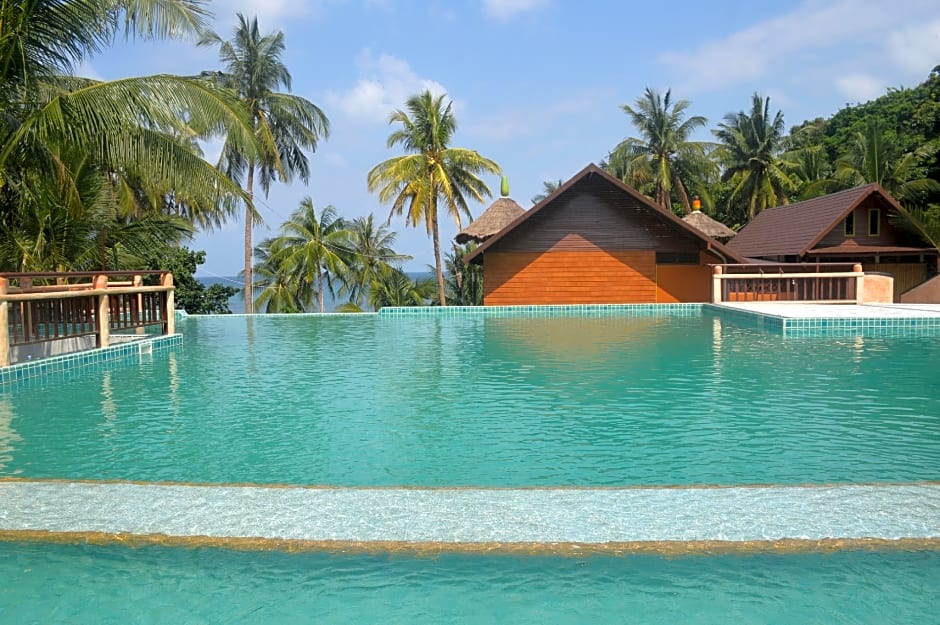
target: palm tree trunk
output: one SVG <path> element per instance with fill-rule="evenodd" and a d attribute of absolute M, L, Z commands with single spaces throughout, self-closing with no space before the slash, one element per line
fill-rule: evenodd
<path fill-rule="evenodd" d="M 318 295 L 319 311 L 321 314 L 325 312 L 324 300 L 323 287 L 323 274 L 322 270 L 318 270 L 317 275 L 317 287 Z"/>
<path fill-rule="evenodd" d="M 249 163 L 246 187 L 246 191 L 249 201 L 246 205 L 244 242 L 244 287 L 245 309 L 246 314 L 253 314 L 253 282 L 252 261 L 253 257 L 252 248 L 252 223 L 253 219 L 251 203 L 253 199 L 253 189 L 254 167 L 254 163 Z"/>
<path fill-rule="evenodd" d="M 440 306 L 446 306 L 445 289 L 443 276 L 441 254 L 440 250 L 439 231 L 437 215 L 436 210 L 432 216 L 432 231 L 434 251 L 436 267 L 437 281 L 439 290 Z"/>

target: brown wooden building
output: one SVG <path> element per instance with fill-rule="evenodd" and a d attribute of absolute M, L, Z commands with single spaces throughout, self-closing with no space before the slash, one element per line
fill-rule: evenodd
<path fill-rule="evenodd" d="M 484 305 L 524 305 L 547 304 L 707 302 L 711 299 L 711 272 L 708 264 L 745 262 L 742 257 L 715 241 L 596 166 L 592 163 L 556 191 L 491 237 L 467 257 L 467 261 L 484 264 Z"/>
<path fill-rule="evenodd" d="M 937 270 L 938 250 L 911 229 L 899 226 L 897 222 L 906 216 L 906 212 L 886 190 L 876 184 L 869 184 L 801 202 L 762 211 L 726 245 L 735 252 L 750 259 L 783 262 L 857 262 L 862 264 L 864 271 L 888 273 L 894 277 L 895 301 L 900 301 L 900 295 L 934 275 Z"/>

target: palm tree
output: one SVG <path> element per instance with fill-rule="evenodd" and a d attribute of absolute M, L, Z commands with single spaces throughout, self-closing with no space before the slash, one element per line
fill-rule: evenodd
<path fill-rule="evenodd" d="M 277 240 L 277 248 L 282 252 L 277 261 L 293 277 L 297 290 L 312 284 L 317 295 L 319 312 L 325 312 L 324 295 L 327 290 L 334 295 L 333 279 L 347 270 L 345 259 L 351 255 L 351 232 L 347 229 L 345 220 L 338 216 L 336 209 L 332 206 L 324 207 L 319 216 L 310 197 L 303 199 L 298 208 L 281 227 L 281 233 Z"/>
<path fill-rule="evenodd" d="M 410 256 L 399 254 L 393 250 L 396 234 L 390 231 L 384 226 L 375 224 L 373 215 L 369 213 L 368 217 L 355 219 L 350 225 L 351 237 L 351 247 L 347 263 L 348 269 L 343 279 L 345 290 L 350 294 L 350 301 L 361 307 L 364 299 L 370 291 L 372 283 L 378 281 L 380 274 L 411 259 Z"/>
<path fill-rule="evenodd" d="M 407 154 L 389 159 L 374 167 L 368 174 L 368 187 L 371 192 L 379 192 L 380 202 L 392 202 L 391 215 L 406 213 L 406 224 L 416 227 L 422 222 L 433 241 L 440 305 L 446 305 L 444 281 L 440 245 L 438 208 L 441 204 L 461 229 L 461 215 L 472 218 L 466 203 L 467 195 L 478 201 L 490 196 L 489 187 L 476 175 L 483 172 L 499 173 L 500 169 L 497 163 L 470 149 L 449 147 L 457 126 L 451 103 L 444 104 L 445 95 L 434 96 L 427 90 L 408 99 L 405 111 L 397 110 L 391 115 L 389 124 L 401 124 L 388 138 L 388 147 L 401 146 Z"/>
<path fill-rule="evenodd" d="M 253 286 L 260 291 L 254 303 L 257 308 L 263 309 L 265 313 L 297 313 L 305 311 L 314 297 L 310 282 L 298 282 L 284 261 L 286 253 L 284 240 L 275 238 L 263 241 L 255 250 L 256 263 L 254 267 L 255 282 Z"/>
<path fill-rule="evenodd" d="M 235 90 L 247 109 L 256 135 L 263 144 L 271 147 L 258 153 L 244 152 L 239 142 L 226 140 L 219 166 L 234 180 L 245 179 L 245 190 L 249 199 L 253 199 L 255 175 L 259 175 L 259 183 L 267 196 L 274 180 L 288 182 L 296 175 L 306 184 L 309 180 L 309 162 L 303 150 L 315 151 L 319 140 L 329 136 L 329 121 L 321 109 L 303 97 L 277 92 L 280 87 L 291 90 L 291 76 L 281 59 L 285 46 L 283 33 L 279 31 L 261 36 L 256 17 L 249 21 L 240 13 L 232 41 L 223 41 L 216 33 L 210 33 L 200 42 L 204 45 L 218 45 L 220 58 L 225 68 L 224 72 L 208 72 L 203 75 L 225 87 Z M 245 212 L 244 257 L 244 281 L 246 293 L 250 293 L 252 281 L 252 227 L 258 216 L 249 202 Z M 252 313 L 251 296 L 246 295 L 246 312 Z"/>
<path fill-rule="evenodd" d="M 197 33 L 205 27 L 206 12 L 197 0 L 106 0 L 75 2 L 38 0 L 0 4 L 0 160 L 0 222 L 7 232 L 17 231 L 41 214 L 47 224 L 105 223 L 99 218 L 108 211 L 126 221 L 166 211 L 168 198 L 175 196 L 189 207 L 194 220 L 212 224 L 221 222 L 245 196 L 240 189 L 203 160 L 193 148 L 193 138 L 205 138 L 224 131 L 249 152 L 258 147 L 243 109 L 228 93 L 202 81 L 171 76 L 155 76 L 104 82 L 73 77 L 73 67 L 112 41 L 120 32 L 143 37 L 163 37 Z M 42 240 L 36 238 L 32 243 L 33 262 L 45 263 Z M 59 269 L 78 264 L 69 254 L 55 261 Z"/>
<path fill-rule="evenodd" d="M 835 180 L 848 187 L 876 183 L 883 187 L 901 202 L 910 202 L 928 193 L 940 191 L 940 182 L 921 176 L 918 168 L 926 158 L 931 155 L 931 150 L 926 146 L 922 146 L 912 151 L 896 157 L 891 154 L 883 125 L 879 120 L 874 118 L 867 121 L 864 130 L 856 133 L 854 142 L 848 151 L 836 164 Z"/>
<path fill-rule="evenodd" d="M 413 280 L 400 269 L 390 267 L 379 274 L 378 280 L 372 283 L 370 294 L 370 305 L 376 310 L 386 306 L 424 306 L 433 297 L 435 284 L 433 280 Z"/>
<path fill-rule="evenodd" d="M 687 100 L 671 101 L 671 90 L 667 90 L 664 97 L 648 87 L 643 96 L 637 99 L 634 107 L 622 105 L 622 109 L 630 118 L 641 136 L 626 139 L 616 146 L 608 160 L 619 172 L 619 177 L 639 189 L 646 188 L 656 203 L 666 210 L 672 210 L 672 192 L 675 191 L 685 212 L 691 212 L 688 191 L 682 177 L 708 161 L 706 154 L 707 144 L 688 140 L 696 128 L 706 126 L 707 120 L 701 116 L 685 117 L 685 112 L 691 103 Z"/>
<path fill-rule="evenodd" d="M 542 191 L 534 196 L 530 199 L 533 205 L 537 204 L 553 193 L 563 185 L 564 181 L 560 179 L 552 181 L 554 180 L 543 181 Z"/>
<path fill-rule="evenodd" d="M 482 266 L 468 264 L 464 262 L 463 258 L 478 246 L 474 243 L 469 243 L 462 247 L 455 244 L 450 252 L 445 256 L 446 280 L 446 286 L 449 299 L 461 306 L 478 306 L 483 304 L 483 273 Z"/>
<path fill-rule="evenodd" d="M 747 206 L 748 218 L 753 219 L 760 210 L 788 203 L 787 192 L 792 191 L 796 186 L 786 173 L 786 169 L 795 166 L 781 156 L 784 144 L 784 116 L 780 110 L 771 118 L 768 98 L 763 99 L 756 92 L 752 99 L 752 107 L 750 112 L 729 113 L 714 133 L 721 143 L 719 158 L 723 161 L 724 167 L 721 179 L 732 184 L 731 200 L 743 200 Z"/>

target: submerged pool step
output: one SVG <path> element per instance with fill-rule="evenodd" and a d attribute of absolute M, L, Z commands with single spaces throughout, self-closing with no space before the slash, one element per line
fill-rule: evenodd
<path fill-rule="evenodd" d="M 64 536 L 173 537 L 208 544 L 237 540 L 292 541 L 309 544 L 431 544 L 458 549 L 467 545 L 619 545 L 721 543 L 731 544 L 824 542 L 829 546 L 873 539 L 884 541 L 912 541 L 935 546 L 940 544 L 940 484 L 641 488 L 450 489 L 270 487 L 12 480 L 0 482 L 0 534 L 7 538 L 47 536 L 60 541 Z"/>

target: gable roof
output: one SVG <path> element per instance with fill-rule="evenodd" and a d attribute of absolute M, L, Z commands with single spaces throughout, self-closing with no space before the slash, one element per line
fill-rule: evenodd
<path fill-rule="evenodd" d="M 870 196 L 877 195 L 893 209 L 904 215 L 908 214 L 885 189 L 873 183 L 800 202 L 764 210 L 742 229 L 737 234 L 727 245 L 737 253 L 748 257 L 771 256 L 802 256 L 812 249 L 837 225 L 851 212 Z"/>
<path fill-rule="evenodd" d="M 465 262 L 480 261 L 486 250 L 495 244 L 513 230 L 539 212 L 552 204 L 554 200 L 583 180 L 595 177 L 639 202 L 658 218 L 690 234 L 705 244 L 706 249 L 713 250 L 729 262 L 736 263 L 747 263 L 746 259 L 741 255 L 709 237 L 671 212 L 663 209 L 641 194 L 596 165 L 591 163 L 540 202 L 518 217 L 496 234 L 485 241 L 470 254 L 465 257 Z"/>

